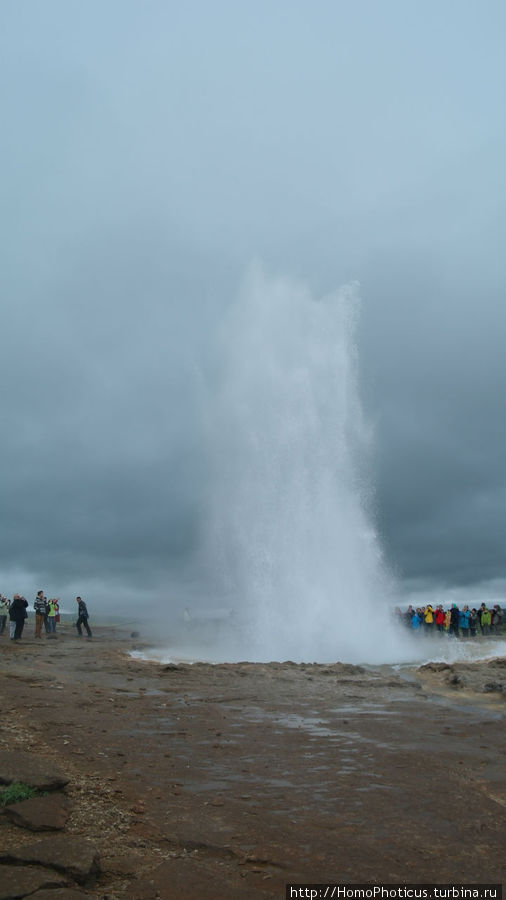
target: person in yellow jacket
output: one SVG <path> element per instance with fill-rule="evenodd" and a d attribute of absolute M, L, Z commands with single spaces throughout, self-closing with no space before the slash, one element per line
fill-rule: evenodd
<path fill-rule="evenodd" d="M 434 611 L 431 603 L 425 607 L 424 617 L 425 623 L 424 625 L 426 634 L 430 634 L 433 632 L 434 622 Z"/>
<path fill-rule="evenodd" d="M 48 602 L 48 610 L 49 632 L 54 633 L 56 632 L 56 628 L 57 618 L 59 610 L 59 604 L 57 598 L 50 598 Z"/>

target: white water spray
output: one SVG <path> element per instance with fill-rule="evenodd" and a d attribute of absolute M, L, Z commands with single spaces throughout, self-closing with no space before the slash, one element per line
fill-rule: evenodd
<path fill-rule="evenodd" d="M 339 660 L 374 662 L 401 659 L 401 639 L 390 626 L 387 600 L 392 590 L 368 507 L 370 496 L 366 467 L 369 436 L 359 400 L 354 335 L 359 302 L 356 287 L 351 286 L 317 300 L 301 285 L 282 279 L 269 279 L 257 268 L 251 272 L 237 303 L 230 309 L 219 335 L 218 369 L 207 402 L 206 441 L 211 451 L 211 467 L 201 553 L 201 588 L 211 606 L 232 608 L 237 628 L 221 627 L 212 656 L 223 659 L 332 661 Z"/>

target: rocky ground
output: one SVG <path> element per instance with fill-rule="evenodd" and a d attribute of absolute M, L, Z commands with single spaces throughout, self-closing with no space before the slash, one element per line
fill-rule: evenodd
<path fill-rule="evenodd" d="M 92 641 L 76 638 L 69 625 L 54 639 L 33 640 L 30 626 L 19 645 L 0 636 L 0 785 L 18 781 L 35 785 L 37 797 L 5 808 L 0 817 L 0 899 L 28 897 L 44 900 L 85 897 L 136 900 L 246 898 L 283 898 L 287 882 L 504 883 L 506 819 L 506 658 L 483 663 L 433 664 L 411 671 L 341 665 L 249 664 L 164 666 L 132 659 L 128 652 L 140 641 L 112 628 L 98 628 Z"/>

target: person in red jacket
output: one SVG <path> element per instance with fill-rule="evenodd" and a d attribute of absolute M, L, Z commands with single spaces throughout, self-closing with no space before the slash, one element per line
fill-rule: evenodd
<path fill-rule="evenodd" d="M 435 614 L 435 619 L 437 630 L 441 637 L 444 633 L 444 629 L 446 616 L 441 603 L 437 608 Z"/>

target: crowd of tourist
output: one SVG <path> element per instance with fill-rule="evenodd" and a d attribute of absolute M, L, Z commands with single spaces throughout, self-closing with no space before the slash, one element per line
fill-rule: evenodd
<path fill-rule="evenodd" d="M 415 633 L 429 635 L 436 634 L 440 636 L 448 635 L 453 637 L 474 638 L 479 636 L 498 635 L 502 634 L 503 626 L 503 610 L 498 603 L 489 608 L 484 602 L 477 608 L 470 608 L 467 604 L 460 609 L 454 602 L 449 609 L 443 609 L 442 603 L 434 607 L 430 605 L 414 608 L 411 604 L 404 613 L 400 608 L 396 608 L 396 615 L 401 624 Z"/>
<path fill-rule="evenodd" d="M 15 641 L 19 641 L 22 636 L 25 624 L 28 617 L 28 602 L 24 596 L 15 593 L 11 601 L 0 593 L 0 636 L 5 632 L 7 620 L 10 620 L 10 638 Z M 34 638 L 41 638 L 43 629 L 48 634 L 56 634 L 57 624 L 61 621 L 60 608 L 60 598 L 47 598 L 41 589 L 37 594 L 33 606 L 35 614 L 35 625 Z M 90 639 L 92 635 L 88 622 L 89 615 L 85 603 L 79 595 L 76 599 L 78 604 L 76 627 L 78 636 L 82 636 L 82 625 L 85 629 Z"/>

